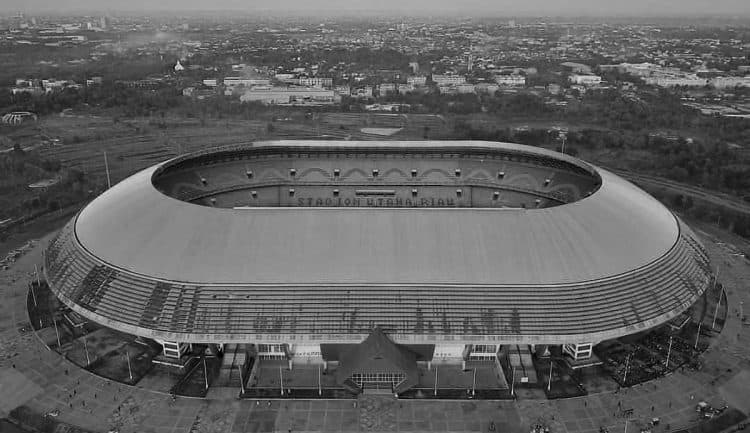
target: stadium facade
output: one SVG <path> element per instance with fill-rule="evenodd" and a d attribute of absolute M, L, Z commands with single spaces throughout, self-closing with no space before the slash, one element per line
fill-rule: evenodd
<path fill-rule="evenodd" d="M 560 346 L 575 360 L 587 359 L 598 342 L 644 331 L 672 320 L 694 304 L 713 281 L 708 256 L 690 228 L 651 196 L 614 174 L 567 155 L 511 143 L 463 141 L 367 142 L 335 141 L 272 141 L 190 154 L 147 168 L 107 190 L 76 215 L 50 244 L 45 255 L 45 272 L 50 288 L 64 304 L 82 316 L 107 327 L 160 341 L 167 356 L 179 357 L 190 343 L 255 343 L 259 356 L 299 362 L 342 363 L 345 375 L 361 377 L 367 372 L 394 373 L 385 380 L 404 382 L 407 366 L 419 361 L 455 363 L 494 358 L 502 345 Z M 352 364 L 383 363 L 388 365 L 358 371 Z"/>

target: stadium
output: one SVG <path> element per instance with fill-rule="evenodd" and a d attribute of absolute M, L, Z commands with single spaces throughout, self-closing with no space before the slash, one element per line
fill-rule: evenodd
<path fill-rule="evenodd" d="M 714 280 L 706 252 L 689 227 L 651 196 L 620 177 L 568 155 L 519 144 L 470 141 L 269 141 L 184 155 L 146 169 L 117 184 L 92 201 L 63 228 L 46 249 L 44 272 L 50 288 L 59 301 L 82 318 L 112 329 L 156 341 L 163 346 L 162 357 L 178 360 L 194 345 L 202 344 L 218 352 L 244 345 L 259 359 L 280 360 L 290 365 L 317 364 L 334 370 L 338 382 L 356 389 L 388 387 L 398 394 L 417 383 L 417 365 L 462 365 L 474 361 L 495 361 L 504 347 L 523 347 L 534 353 L 556 347 L 574 362 L 586 362 L 600 342 L 640 333 L 675 320 L 698 301 Z"/>

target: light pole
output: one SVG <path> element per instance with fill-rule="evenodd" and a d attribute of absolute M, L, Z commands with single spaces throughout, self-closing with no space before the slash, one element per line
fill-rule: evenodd
<path fill-rule="evenodd" d="M 209 385 L 208 383 L 207 374 L 207 370 L 206 359 L 204 355 L 203 359 L 204 373 L 205 385 L 205 389 L 208 390 Z"/>
<path fill-rule="evenodd" d="M 515 396 L 514 392 L 515 374 L 515 367 L 513 364 L 512 369 L 512 373 L 511 392 L 511 396 Z"/>
<path fill-rule="evenodd" d="M 438 367 L 436 364 L 435 369 L 435 376 L 434 391 L 434 395 L 437 396 L 437 392 L 438 376 Z"/>
<path fill-rule="evenodd" d="M 238 368 L 239 372 L 240 383 L 241 389 L 241 393 L 244 397 L 245 392 L 243 374 L 242 375 L 243 367 L 241 364 Z"/>
<path fill-rule="evenodd" d="M 669 365 L 669 361 L 671 353 L 673 338 L 674 337 L 670 336 L 669 343 L 668 351 L 666 360 L 665 365 L 668 369 Z"/>
<path fill-rule="evenodd" d="M 319 364 L 318 367 L 318 392 L 320 397 L 322 394 L 321 375 L 321 368 Z"/>
<path fill-rule="evenodd" d="M 87 361 L 87 366 L 90 365 L 90 360 L 89 353 L 87 347 L 86 335 L 83 336 L 83 341 L 85 353 Z"/>
<path fill-rule="evenodd" d="M 551 383 L 553 372 L 553 359 L 551 355 L 550 357 L 550 368 L 548 382 L 547 390 L 548 392 L 551 391 Z"/>
<path fill-rule="evenodd" d="M 54 315 L 52 317 L 55 330 L 57 339 L 58 347 L 59 350 L 61 347 L 60 337 L 58 329 Z"/>
<path fill-rule="evenodd" d="M 623 386 L 627 386 L 626 381 L 627 375 L 629 370 L 629 366 L 630 358 L 632 354 L 629 354 L 626 359 L 626 364 L 624 373 L 623 378 Z"/>
<path fill-rule="evenodd" d="M 720 294 L 715 311 L 712 323 L 712 330 L 715 329 L 715 325 L 717 317 L 718 312 L 723 298 L 724 293 L 724 289 L 722 285 L 722 289 L 720 293 Z"/>
<path fill-rule="evenodd" d="M 694 348 L 696 350 L 698 349 L 698 345 L 701 329 L 702 323 L 702 319 L 699 323 L 697 332 L 696 337 Z"/>
<path fill-rule="evenodd" d="M 280 395 L 282 396 L 284 395 L 283 376 L 282 368 L 283 367 L 279 366 L 280 388 Z"/>
<path fill-rule="evenodd" d="M 473 375 L 472 392 L 472 396 L 476 395 L 475 394 L 476 378 L 476 366 L 473 370 Z"/>
<path fill-rule="evenodd" d="M 29 284 L 29 286 L 31 291 L 34 304 L 35 308 L 36 307 L 38 306 L 34 288 L 33 283 L 33 282 Z"/>
<path fill-rule="evenodd" d="M 129 356 L 129 351 L 126 351 L 126 357 L 129 374 L 129 378 L 132 382 L 133 378 L 131 364 Z"/>
<path fill-rule="evenodd" d="M 105 150 L 103 153 L 107 180 L 107 189 L 111 188 L 111 181 L 109 168 L 107 158 L 107 154 Z"/>

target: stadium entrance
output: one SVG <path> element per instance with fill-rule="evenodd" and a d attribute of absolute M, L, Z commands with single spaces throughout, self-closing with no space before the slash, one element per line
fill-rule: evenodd
<path fill-rule="evenodd" d="M 340 385 L 360 391 L 384 391 L 398 393 L 405 391 L 417 384 L 419 376 L 417 365 L 417 354 L 404 347 L 391 341 L 380 328 L 376 327 L 362 343 L 350 347 L 342 352 L 339 359 L 339 366 L 336 372 L 337 381 Z"/>

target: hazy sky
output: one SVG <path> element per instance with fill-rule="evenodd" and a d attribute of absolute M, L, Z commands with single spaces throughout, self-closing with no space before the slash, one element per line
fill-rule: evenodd
<path fill-rule="evenodd" d="M 459 12 L 463 15 L 498 15 L 502 16 L 519 15 L 639 15 L 735 15 L 750 16 L 750 0 L 363 0 L 284 0 L 275 2 L 264 0 L 57 0 L 0 0 L 0 11 L 8 12 L 41 10 L 48 11 L 80 11 L 85 10 L 108 11 L 128 11 L 151 10 L 170 11 L 177 15 L 184 11 L 210 10 L 265 11 L 290 11 L 311 10 L 353 12 L 360 10 L 411 13 L 418 12 L 427 15 L 438 12 Z"/>

